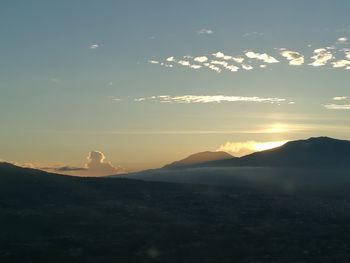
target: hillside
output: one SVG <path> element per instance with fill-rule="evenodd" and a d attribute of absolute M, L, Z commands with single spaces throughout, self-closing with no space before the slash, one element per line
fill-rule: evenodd
<path fill-rule="evenodd" d="M 257 190 L 253 187 L 243 186 L 220 187 L 149 182 L 116 178 L 76 178 L 51 174 L 31 169 L 25 169 L 6 164 L 0 166 L 0 262 L 169 262 L 279 262 L 348 262 L 350 255 L 349 239 L 350 233 L 349 225 L 350 215 L 347 211 L 350 204 L 350 197 L 326 197 L 321 194 L 304 196 Z"/>
<path fill-rule="evenodd" d="M 216 152 L 204 151 L 206 152 L 202 152 L 194 154 L 193 154 L 183 159 L 164 166 L 163 168 L 184 168 L 184 167 L 196 165 L 207 162 L 218 161 L 226 160 L 234 158 L 233 156 L 225 152 L 220 151 Z"/>

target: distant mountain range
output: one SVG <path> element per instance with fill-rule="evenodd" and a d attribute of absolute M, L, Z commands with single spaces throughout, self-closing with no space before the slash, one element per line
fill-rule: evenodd
<path fill-rule="evenodd" d="M 181 168 L 189 166 L 198 165 L 199 165 L 206 162 L 220 161 L 234 159 L 235 157 L 225 152 L 220 151 L 216 152 L 205 151 L 205 152 L 196 153 L 191 155 L 186 158 L 183 159 L 164 166 L 163 168 Z"/>
<path fill-rule="evenodd" d="M 191 167 L 293 167 L 297 168 L 310 167 L 339 167 L 350 166 L 350 141 L 345 140 L 341 140 L 325 137 L 319 137 L 303 140 L 291 141 L 279 147 L 272 149 L 254 153 L 239 158 L 231 156 L 222 152 L 208 152 L 195 154 L 184 159 L 165 166 L 163 167 L 169 169 Z"/>

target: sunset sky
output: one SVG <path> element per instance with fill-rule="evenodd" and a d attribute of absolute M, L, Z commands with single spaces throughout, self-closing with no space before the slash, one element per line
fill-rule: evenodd
<path fill-rule="evenodd" d="M 40 168 L 74 168 L 77 173 L 97 174 L 155 168 L 199 151 L 212 150 L 225 150 L 235 155 L 240 155 L 291 140 L 321 135 L 350 140 L 350 2 L 345 0 L 326 1 L 276 0 L 214 1 L 204 0 L 196 1 L 68 0 L 53 1 L 43 0 L 3 0 L 0 4 L 0 160 L 8 161 Z"/>

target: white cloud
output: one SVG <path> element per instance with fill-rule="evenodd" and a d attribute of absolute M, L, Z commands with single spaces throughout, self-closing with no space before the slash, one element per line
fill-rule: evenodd
<path fill-rule="evenodd" d="M 328 61 L 332 59 L 333 57 L 333 56 L 330 52 L 323 48 L 318 49 L 314 50 L 314 54 L 316 54 L 310 58 L 314 59 L 314 61 L 308 65 L 310 65 L 316 67 L 318 67 L 326 65 Z"/>
<path fill-rule="evenodd" d="M 350 60 L 350 51 L 348 50 L 346 50 L 345 53 L 346 58 Z"/>
<path fill-rule="evenodd" d="M 224 67 L 226 68 L 224 69 L 226 69 L 232 72 L 237 72 L 239 69 L 239 67 L 232 65 L 228 65 Z"/>
<path fill-rule="evenodd" d="M 203 65 L 214 71 L 218 73 L 222 72 L 220 71 L 222 70 L 218 67 L 209 63 L 206 63 Z"/>
<path fill-rule="evenodd" d="M 229 55 L 225 55 L 222 59 L 227 60 L 232 60 L 233 58 L 233 57 Z"/>
<path fill-rule="evenodd" d="M 175 60 L 176 59 L 172 56 L 170 57 L 169 57 L 165 60 L 168 62 L 174 62 Z"/>
<path fill-rule="evenodd" d="M 283 50 L 279 53 L 289 61 L 289 65 L 297 66 L 305 64 L 304 63 L 304 56 L 297 52 L 288 50 Z"/>
<path fill-rule="evenodd" d="M 161 62 L 154 60 L 148 60 L 148 63 L 153 64 L 158 64 Z"/>
<path fill-rule="evenodd" d="M 203 67 L 200 65 L 191 65 L 190 68 L 195 69 L 199 69 Z"/>
<path fill-rule="evenodd" d="M 246 141 L 244 142 L 227 142 L 219 147 L 216 151 L 224 151 L 229 153 L 237 157 L 246 156 L 244 155 L 250 154 L 254 152 L 257 152 L 274 148 L 281 146 L 289 141 L 282 141 L 262 142 L 250 141 Z"/>
<path fill-rule="evenodd" d="M 248 102 L 269 103 L 281 103 L 286 102 L 286 99 L 279 98 L 261 97 L 252 97 L 232 96 L 216 95 L 212 96 L 206 95 L 191 95 L 175 96 L 163 95 L 161 96 L 155 96 L 135 99 L 136 102 L 139 102 L 149 100 L 157 100 L 161 102 L 185 103 L 209 103 L 232 102 Z"/>
<path fill-rule="evenodd" d="M 248 71 L 253 69 L 254 68 L 250 65 L 246 64 L 241 64 L 241 65 L 243 69 Z"/>
<path fill-rule="evenodd" d="M 88 155 L 86 164 L 82 167 L 69 166 L 69 165 L 62 166 L 58 166 L 42 168 L 41 169 L 50 171 L 54 171 L 59 173 L 64 174 L 79 176 L 101 176 L 121 174 L 126 172 L 125 169 L 113 165 L 111 162 L 107 161 L 105 156 L 102 152 L 98 151 L 91 151 Z M 35 165 L 36 168 L 41 166 Z"/>
<path fill-rule="evenodd" d="M 346 96 L 336 96 L 338 97 L 333 97 L 333 100 L 338 101 L 345 100 L 349 98 Z"/>
<path fill-rule="evenodd" d="M 244 59 L 243 57 L 232 57 L 232 61 L 233 60 L 238 63 L 243 63 Z"/>
<path fill-rule="evenodd" d="M 323 106 L 326 108 L 332 110 L 350 110 L 350 104 L 342 104 L 344 105 L 338 104 L 327 104 Z"/>
<path fill-rule="evenodd" d="M 210 35 L 214 33 L 214 31 L 210 29 L 204 29 L 206 28 L 202 29 L 196 32 L 199 34 L 202 35 Z"/>
<path fill-rule="evenodd" d="M 87 158 L 86 171 L 87 171 L 89 175 L 110 175 L 118 173 L 119 169 L 113 166 L 110 162 L 106 162 L 105 157 L 105 156 L 102 152 L 98 151 L 91 151 L 88 156 Z"/>
<path fill-rule="evenodd" d="M 333 69 L 334 68 L 342 68 L 347 66 L 350 65 L 350 61 L 346 60 L 340 60 L 338 61 L 332 62 Z"/>
<path fill-rule="evenodd" d="M 340 37 L 337 39 L 337 43 L 346 43 L 348 39 L 345 37 Z"/>
<path fill-rule="evenodd" d="M 261 53 L 256 53 L 252 51 L 249 51 L 245 53 L 245 54 L 248 58 L 260 60 L 266 63 L 278 63 L 279 61 L 273 57 L 265 53 L 259 54 Z"/>
<path fill-rule="evenodd" d="M 91 49 L 98 49 L 99 47 L 99 45 L 97 44 L 93 44 L 88 47 Z"/>
<path fill-rule="evenodd" d="M 201 63 L 203 63 L 209 60 L 208 59 L 206 56 L 201 56 L 200 57 L 196 57 L 195 56 L 194 61 Z"/>
<path fill-rule="evenodd" d="M 221 61 L 213 60 L 215 61 L 211 61 L 210 63 L 216 65 L 220 65 L 224 67 L 228 66 L 228 63 L 225 61 Z"/>
<path fill-rule="evenodd" d="M 267 65 L 261 65 L 258 67 L 263 68 L 267 68 Z"/>
<path fill-rule="evenodd" d="M 221 52 L 216 52 L 218 53 L 213 53 L 212 55 L 217 58 L 224 58 L 225 56 L 225 54 Z"/>
<path fill-rule="evenodd" d="M 177 62 L 179 63 L 179 64 L 183 66 L 190 66 L 190 62 L 189 61 L 181 60 Z"/>

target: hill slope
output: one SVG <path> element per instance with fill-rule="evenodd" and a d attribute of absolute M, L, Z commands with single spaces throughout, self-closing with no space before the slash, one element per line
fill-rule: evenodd
<path fill-rule="evenodd" d="M 337 168 L 350 166 L 350 141 L 333 139 L 326 137 L 320 137 L 316 138 L 312 138 L 305 140 L 291 141 L 280 147 L 269 150 L 254 153 L 243 157 L 226 160 L 222 160 L 202 163 L 196 166 L 203 167 L 209 166 L 216 167 L 239 166 L 262 167 L 293 167 L 297 168 L 310 167 L 332 167 Z"/>
<path fill-rule="evenodd" d="M 349 250 L 350 232 L 349 226 L 350 215 L 347 211 L 350 204 L 350 198 L 345 196 L 341 199 L 308 196 L 286 195 L 270 192 L 261 192 L 248 187 L 233 186 L 232 188 L 147 182 L 116 178 L 76 178 L 51 174 L 31 169 L 25 169 L 7 164 L 0 165 L 0 262 L 88 262 L 163 262 L 167 263 L 186 262 L 279 262 L 349 262 L 350 256 Z"/>
<path fill-rule="evenodd" d="M 181 168 L 189 166 L 191 166 L 206 162 L 217 161 L 226 160 L 234 158 L 233 156 L 225 152 L 220 151 L 216 152 L 204 151 L 206 152 L 202 152 L 194 154 L 193 154 L 183 159 L 164 166 L 163 168 Z"/>

